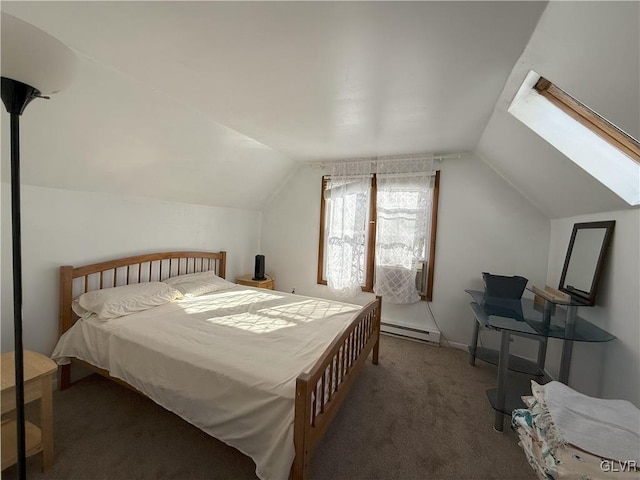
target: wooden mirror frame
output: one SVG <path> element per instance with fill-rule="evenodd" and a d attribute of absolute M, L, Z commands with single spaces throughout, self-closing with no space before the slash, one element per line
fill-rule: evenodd
<path fill-rule="evenodd" d="M 570 295 L 572 299 L 585 305 L 594 306 L 598 287 L 602 273 L 607 253 L 615 225 L 615 221 L 601 221 L 599 222 L 594 222 L 578 223 L 574 224 L 572 233 L 566 256 L 558 289 Z M 605 234 L 601 246 L 594 274 L 589 292 L 585 294 L 574 289 L 567 289 L 565 286 L 565 281 L 577 233 L 581 230 L 588 229 L 597 229 L 605 228 Z"/>

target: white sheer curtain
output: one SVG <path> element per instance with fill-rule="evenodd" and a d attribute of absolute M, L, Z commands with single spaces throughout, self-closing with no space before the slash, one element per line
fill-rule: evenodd
<path fill-rule="evenodd" d="M 415 280 L 419 261 L 426 258 L 428 250 L 427 244 L 430 238 L 431 214 L 431 207 L 433 195 L 433 160 L 404 160 L 389 162 L 379 162 L 377 169 L 377 207 L 376 262 L 374 293 L 383 296 L 385 301 L 393 303 L 412 303 L 421 300 L 416 288 Z"/>
<path fill-rule="evenodd" d="M 365 282 L 367 233 L 371 178 L 370 170 L 371 166 L 369 162 L 350 163 L 332 164 L 329 180 L 325 194 L 327 222 L 326 253 L 325 273 L 329 289 L 337 296 L 343 298 L 353 297 L 360 290 L 360 286 Z"/>

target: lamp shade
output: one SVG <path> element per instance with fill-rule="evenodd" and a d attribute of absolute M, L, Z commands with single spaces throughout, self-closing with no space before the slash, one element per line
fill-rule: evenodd
<path fill-rule="evenodd" d="M 70 83 L 75 71 L 76 57 L 73 51 L 57 39 L 30 24 L 3 12 L 1 16 L 1 75 L 6 78 L 17 81 L 35 88 L 43 95 L 53 94 L 62 90 Z"/>

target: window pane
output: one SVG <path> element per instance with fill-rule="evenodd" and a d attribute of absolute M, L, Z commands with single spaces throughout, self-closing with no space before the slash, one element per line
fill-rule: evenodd
<path fill-rule="evenodd" d="M 366 277 L 367 229 L 369 218 L 369 189 L 363 191 L 355 185 L 340 185 L 340 192 L 336 193 L 338 189 L 329 187 L 329 193 L 326 197 L 325 254 L 323 269 L 325 280 L 328 271 L 332 271 L 332 278 L 340 284 L 340 279 L 346 279 L 355 273 L 358 283 L 364 286 Z"/>
<path fill-rule="evenodd" d="M 377 258 L 375 262 L 379 265 L 398 265 L 411 269 L 412 258 L 424 259 L 426 255 L 426 246 L 428 235 L 428 224 L 425 217 L 428 211 L 430 190 L 408 187 L 400 189 L 388 189 L 380 188 L 377 195 L 378 235 Z"/>
<path fill-rule="evenodd" d="M 425 267 L 420 288 L 424 299 L 431 300 L 431 280 L 433 273 L 433 259 L 429 258 L 435 248 L 435 228 L 435 224 L 439 173 L 432 174 L 410 168 L 409 171 L 373 174 L 374 182 L 371 175 L 357 174 L 338 175 L 334 177 L 324 176 L 322 184 L 323 192 L 321 206 L 321 239 L 319 248 L 318 283 L 327 285 L 336 295 L 347 297 L 362 288 L 376 292 L 377 277 L 384 272 L 395 275 L 399 272 L 414 284 L 417 269 Z M 376 225 L 370 225 L 371 214 L 376 214 Z M 370 245 L 369 233 L 374 235 L 375 245 Z M 428 269 L 424 265 L 428 262 Z"/>
<path fill-rule="evenodd" d="M 390 303 L 412 303 L 421 300 L 415 284 L 419 261 L 424 258 L 425 247 L 428 236 L 428 226 L 430 215 L 431 193 L 431 177 L 427 171 L 402 174 L 382 174 L 377 177 L 377 225 L 376 248 L 376 279 L 373 292 L 386 298 Z"/>

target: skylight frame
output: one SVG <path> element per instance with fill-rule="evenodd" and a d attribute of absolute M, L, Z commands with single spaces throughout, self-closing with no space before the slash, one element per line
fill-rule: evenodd
<path fill-rule="evenodd" d="M 541 76 L 533 88 L 540 94 L 549 100 L 566 113 L 616 148 L 620 150 L 635 161 L 640 164 L 640 142 L 628 134 L 587 106 L 545 78 Z"/>
<path fill-rule="evenodd" d="M 623 134 L 634 142 L 639 142 L 589 108 L 585 106 L 581 113 L 589 113 L 582 115 L 566 106 L 582 104 L 566 92 L 558 88 L 548 88 L 553 83 L 541 83 L 539 90 L 535 87 L 543 76 L 530 69 L 507 110 L 513 116 L 554 147 L 568 159 L 584 170 L 631 206 L 640 206 L 640 162 L 609 140 L 610 135 L 603 135 L 603 128 L 594 129 L 592 124 L 586 125 L 588 119 L 599 118 L 607 122 L 607 128 L 611 131 L 616 131 Z"/>

